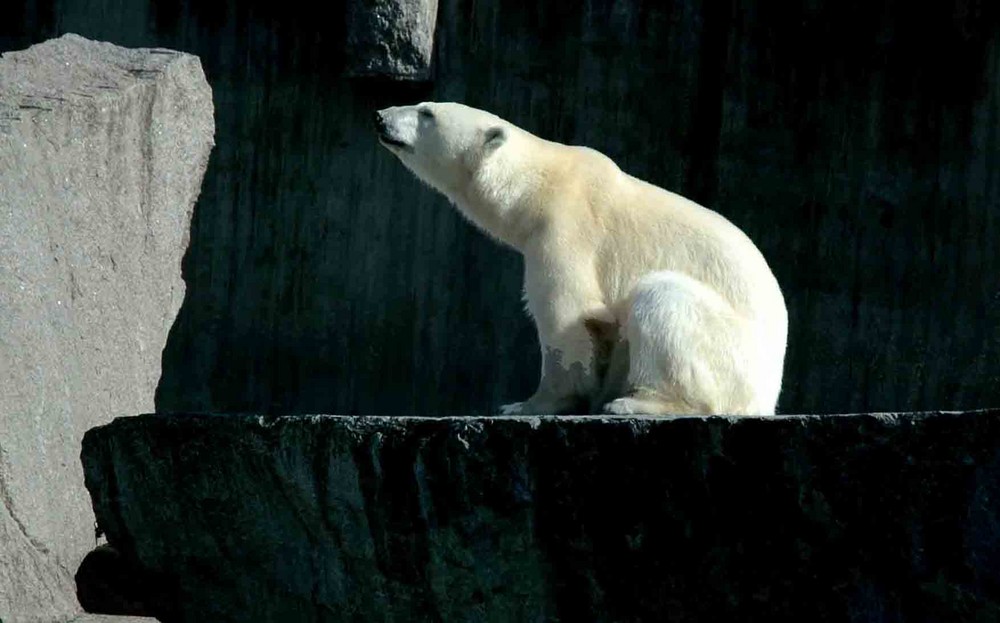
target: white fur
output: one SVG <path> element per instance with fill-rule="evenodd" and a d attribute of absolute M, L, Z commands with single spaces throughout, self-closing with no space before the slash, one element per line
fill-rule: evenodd
<path fill-rule="evenodd" d="M 542 350 L 542 375 L 537 392 L 525 401 L 503 407 L 503 413 L 564 413 L 599 391 L 592 336 L 583 321 L 593 319 L 619 325 L 628 350 L 628 379 L 603 410 L 610 413 L 773 414 L 780 390 L 787 335 L 787 314 L 781 290 L 760 252 L 744 234 L 721 215 L 621 171 L 610 159 L 591 149 L 545 141 L 489 113 L 455 103 L 428 103 L 379 111 L 384 124 L 382 142 L 416 175 L 451 199 L 463 215 L 488 234 L 523 253 L 525 261 L 525 299 L 535 321 Z"/>

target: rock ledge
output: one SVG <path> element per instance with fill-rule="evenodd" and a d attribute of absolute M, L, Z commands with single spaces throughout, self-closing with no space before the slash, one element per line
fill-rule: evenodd
<path fill-rule="evenodd" d="M 86 433 L 82 460 L 99 522 L 113 544 L 154 576 L 165 597 L 157 615 L 164 621 L 415 621 L 953 621 L 995 617 L 1000 610 L 1000 411 L 754 418 L 628 418 L 574 417 L 419 418 L 311 416 L 144 416 L 120 419 Z"/>

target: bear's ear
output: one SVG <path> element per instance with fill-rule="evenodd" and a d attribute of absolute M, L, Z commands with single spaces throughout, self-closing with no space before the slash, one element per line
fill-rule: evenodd
<path fill-rule="evenodd" d="M 498 127 L 493 127 L 486 131 L 485 135 L 484 146 L 485 150 L 492 150 L 498 147 L 504 143 L 506 139 L 506 132 L 504 128 L 497 126 Z"/>

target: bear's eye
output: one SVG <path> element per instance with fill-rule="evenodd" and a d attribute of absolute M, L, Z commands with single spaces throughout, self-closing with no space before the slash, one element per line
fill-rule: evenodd
<path fill-rule="evenodd" d="M 430 109 L 425 108 L 417 110 L 420 117 L 429 120 L 434 120 L 434 113 Z"/>

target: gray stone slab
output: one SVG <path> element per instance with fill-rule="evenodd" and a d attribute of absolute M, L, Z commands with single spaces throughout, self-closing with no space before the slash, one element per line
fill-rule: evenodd
<path fill-rule="evenodd" d="M 993 620 L 1000 606 L 1000 510 L 1000 410 L 975 412 L 750 418 L 664 418 L 538 417 L 465 418 L 145 416 L 121 419 L 88 432 L 82 446 L 86 477 L 100 524 L 112 542 L 173 593 L 162 597 L 157 614 L 167 621 L 908 621 Z"/>
<path fill-rule="evenodd" d="M 112 616 L 107 615 L 83 614 L 70 619 L 67 623 L 156 623 L 156 618 L 140 617 Z"/>
<path fill-rule="evenodd" d="M 63 620 L 79 612 L 72 577 L 82 557 L 95 546 L 94 522 L 78 462 L 80 438 L 87 429 L 122 414 L 152 409 L 164 342 L 184 295 L 180 261 L 188 242 L 190 218 L 213 142 L 214 126 L 211 92 L 197 57 L 161 49 L 127 49 L 69 35 L 0 57 L 0 502 L 0 620 Z"/>
<path fill-rule="evenodd" d="M 428 80 L 431 75 L 438 0 L 349 0 L 347 7 L 347 74 L 354 76 L 379 76 L 405 80 Z"/>

